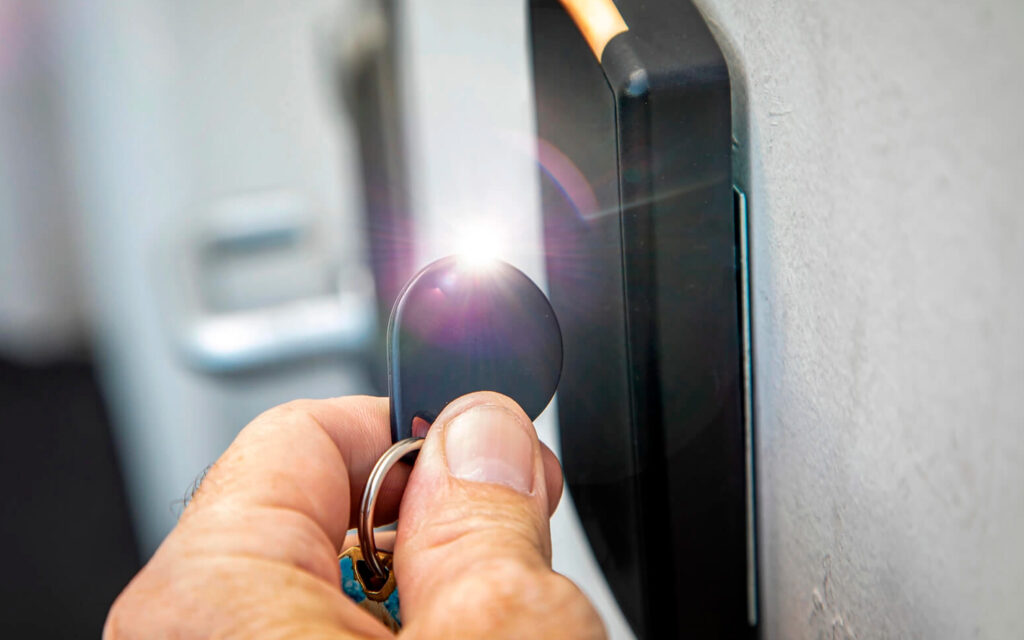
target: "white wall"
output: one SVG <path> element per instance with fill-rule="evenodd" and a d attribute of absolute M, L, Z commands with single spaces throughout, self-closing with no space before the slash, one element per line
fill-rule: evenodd
<path fill-rule="evenodd" d="M 699 0 L 699 5 L 728 42 L 740 112 L 738 139 L 751 160 L 746 180 L 751 204 L 756 351 L 761 577 L 765 632 L 767 638 L 1020 638 L 1019 609 L 1024 598 L 1024 227 L 1018 198 L 1024 166 L 1024 5 L 1014 0 L 958 2 L 862 0 L 858 2 Z"/>
<path fill-rule="evenodd" d="M 287 189 L 308 199 L 326 222 L 337 221 L 342 264 L 362 262 L 358 171 L 351 151 L 352 133 L 344 127 L 331 96 L 329 60 L 319 58 L 317 35 L 338 25 L 339 1 L 303 0 L 282 5 L 274 0 L 131 0 L 64 0 L 54 4 L 60 47 L 59 82 L 67 163 L 75 193 L 75 218 L 84 265 L 79 270 L 125 474 L 126 483 L 143 554 L 148 556 L 175 522 L 184 497 L 201 471 L 216 459 L 242 426 L 266 408 L 295 397 L 320 397 L 365 392 L 369 386 L 362 371 L 341 361 L 306 362 L 234 379 L 197 373 L 185 367 L 168 320 L 178 303 L 167 281 L 181 276 L 181 247 L 175 247 L 175 235 L 188 231 L 204 210 L 221 197 L 263 189 Z"/>

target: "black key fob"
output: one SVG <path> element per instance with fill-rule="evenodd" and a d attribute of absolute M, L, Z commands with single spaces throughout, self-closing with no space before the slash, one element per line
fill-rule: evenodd
<path fill-rule="evenodd" d="M 394 442 L 413 436 L 422 437 L 444 407 L 458 397 L 476 391 L 494 391 L 509 396 L 522 407 L 531 420 L 535 420 L 551 400 L 559 381 L 562 364 L 562 336 L 552 308 L 544 293 L 521 271 L 504 262 L 471 260 L 452 255 L 432 263 L 415 275 L 401 292 L 393 308 L 388 327 L 388 368 L 392 438 Z"/>

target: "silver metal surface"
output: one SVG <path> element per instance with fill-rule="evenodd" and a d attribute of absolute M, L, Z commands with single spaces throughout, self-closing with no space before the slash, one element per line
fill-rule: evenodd
<path fill-rule="evenodd" d="M 366 268 L 347 264 L 343 271 L 336 256 L 340 252 L 321 217 L 301 195 L 286 190 L 240 193 L 211 204 L 181 239 L 167 260 L 172 302 L 169 309 L 178 350 L 192 367 L 212 374 L 245 371 L 322 356 L 363 356 L 372 345 L 376 332 L 376 306 L 372 280 Z"/>
<path fill-rule="evenodd" d="M 423 444 L 423 438 L 407 438 L 391 446 L 379 459 L 371 472 L 362 496 L 358 529 L 358 537 L 364 560 L 375 576 L 382 579 L 387 577 L 388 571 L 379 559 L 373 533 L 373 520 L 376 500 L 381 488 L 388 473 L 395 464 L 408 454 L 419 450 Z"/>
<path fill-rule="evenodd" d="M 756 531 L 755 508 L 756 503 L 753 426 L 753 381 L 750 277 L 747 199 L 745 193 L 734 185 L 734 195 L 736 202 L 736 223 L 738 227 L 741 319 L 742 377 L 743 389 L 743 412 L 745 457 L 747 544 L 748 623 L 755 627 L 758 621 Z"/>

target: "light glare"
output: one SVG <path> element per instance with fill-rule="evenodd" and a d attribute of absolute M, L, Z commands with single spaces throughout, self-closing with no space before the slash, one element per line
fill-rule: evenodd
<path fill-rule="evenodd" d="M 459 259 L 474 267 L 479 267 L 492 263 L 499 258 L 500 252 L 501 230 L 498 226 L 483 220 L 476 220 L 463 224 L 456 235 L 455 251 Z"/>

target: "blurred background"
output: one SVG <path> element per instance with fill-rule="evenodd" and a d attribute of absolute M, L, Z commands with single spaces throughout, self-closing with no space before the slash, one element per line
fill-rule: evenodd
<path fill-rule="evenodd" d="M 6 490 L 0 521 L 2 547 L 9 555 L 0 579 L 0 634 L 31 632 L 34 637 L 96 637 L 111 601 L 173 526 L 196 479 L 254 415 L 290 398 L 386 392 L 381 330 L 399 287 L 419 266 L 468 244 L 504 258 L 544 283 L 524 5 L 519 2 L 394 3 L 375 0 L 186 0 L 0 0 L 0 422 L 4 430 L 0 469 Z M 618 615 L 567 505 L 554 531 L 561 561 Z M 557 448 L 552 409 L 538 423 L 545 441 Z"/>
<path fill-rule="evenodd" d="M 110 602 L 174 524 L 194 482 L 252 416 L 290 398 L 385 392 L 381 330 L 400 284 L 421 265 L 466 246 L 507 259 L 545 286 L 525 0 L 0 0 L 0 475 L 5 491 L 0 506 L 0 637 L 97 637 Z M 1024 228 L 1016 185 L 1024 168 L 1023 6 L 1018 0 L 825 3 L 697 0 L 729 63 L 733 97 L 734 165 L 750 205 L 761 633 L 769 638 L 1016 637 L 1024 586 L 1024 408 Z M 614 639 L 632 636 L 591 553 L 568 493 L 553 520 L 554 564 L 594 599 Z M 555 404 L 537 422 L 543 440 L 558 451 Z"/>

